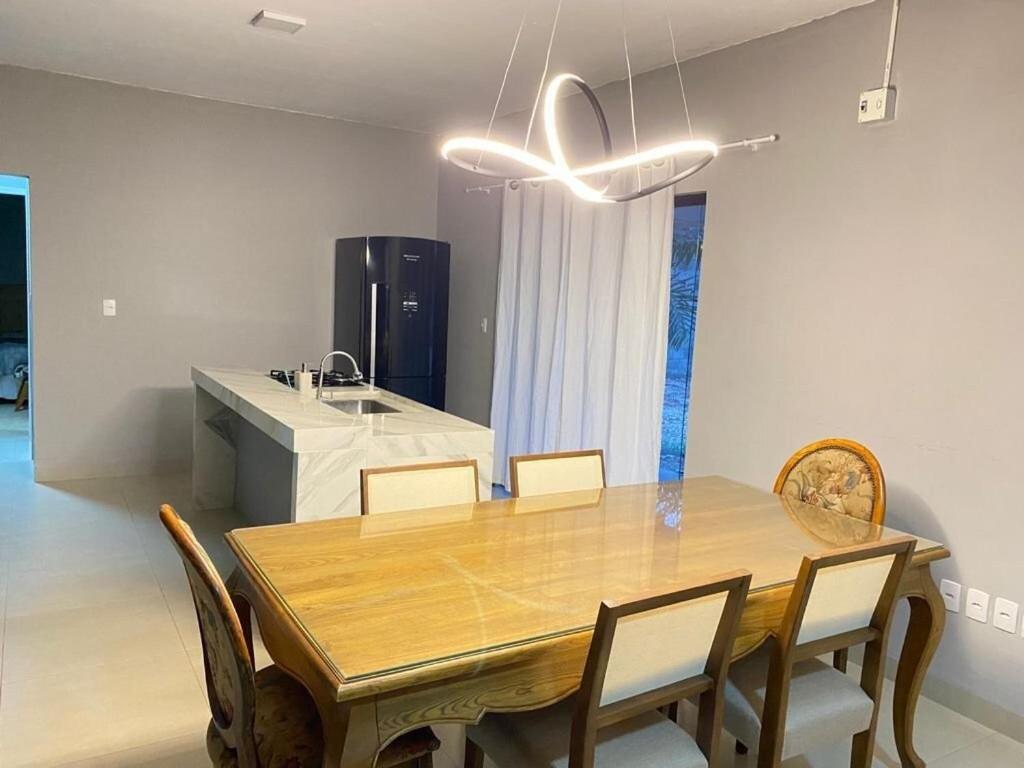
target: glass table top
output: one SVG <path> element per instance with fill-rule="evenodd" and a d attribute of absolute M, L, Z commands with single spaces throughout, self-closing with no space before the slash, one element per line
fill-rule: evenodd
<path fill-rule="evenodd" d="M 342 679 L 354 681 L 477 653 L 592 629 L 601 600 L 620 601 L 675 589 L 737 569 L 750 570 L 753 592 L 794 582 L 803 557 L 847 546 L 891 539 L 901 533 L 787 499 L 718 476 L 669 483 L 616 487 L 608 489 L 233 531 L 228 537 L 252 574 L 266 583 L 283 608 Z M 934 542 L 918 539 L 917 554 L 943 548 Z"/>

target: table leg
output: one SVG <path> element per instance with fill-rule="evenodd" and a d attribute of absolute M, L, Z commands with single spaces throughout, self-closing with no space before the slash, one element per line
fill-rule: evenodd
<path fill-rule="evenodd" d="M 379 747 L 375 701 L 353 702 L 347 709 L 334 704 L 320 708 L 324 728 L 325 746 L 323 762 L 323 768 L 373 768 Z"/>
<path fill-rule="evenodd" d="M 917 576 L 919 581 L 907 595 L 911 610 L 909 623 L 898 665 L 894 694 L 893 713 L 895 740 L 901 763 L 904 768 L 924 768 L 926 764 L 916 751 L 913 744 L 914 722 L 917 703 L 925 675 L 937 648 L 943 632 L 945 621 L 944 605 L 930 572 L 930 568 L 926 565 L 919 567 Z"/>
<path fill-rule="evenodd" d="M 372 699 L 340 703 L 334 699 L 334 685 L 326 685 L 323 673 L 311 663 L 311 654 L 297 650 L 296 639 L 284 636 L 273 612 L 269 608 L 261 591 L 256 588 L 243 570 L 237 567 L 228 580 L 227 585 L 240 617 L 249 618 L 251 609 L 256 614 L 264 644 L 275 663 L 302 683 L 312 695 L 322 722 L 325 743 L 322 768 L 373 768 L 379 748 L 379 733 L 376 701 Z M 251 640 L 251 630 L 246 633 Z"/>

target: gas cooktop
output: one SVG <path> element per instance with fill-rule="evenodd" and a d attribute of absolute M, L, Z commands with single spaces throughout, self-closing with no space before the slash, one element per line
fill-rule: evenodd
<path fill-rule="evenodd" d="M 327 371 L 323 387 L 334 387 L 357 386 L 363 383 L 361 379 L 357 379 L 334 371 Z M 294 388 L 296 385 L 295 370 L 271 370 L 268 376 L 276 381 Z M 312 369 L 313 387 L 319 386 L 320 373 L 319 369 Z"/>

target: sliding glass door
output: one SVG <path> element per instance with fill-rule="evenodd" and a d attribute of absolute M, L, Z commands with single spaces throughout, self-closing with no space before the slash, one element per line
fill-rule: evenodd
<path fill-rule="evenodd" d="M 687 423 L 702 244 L 704 233 L 706 194 L 677 195 L 675 202 L 669 311 L 669 326 L 665 391 L 663 407 L 660 470 L 660 480 L 673 480 L 682 478 L 685 463 Z"/>

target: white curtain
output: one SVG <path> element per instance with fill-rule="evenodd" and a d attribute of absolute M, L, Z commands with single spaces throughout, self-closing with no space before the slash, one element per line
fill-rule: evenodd
<path fill-rule="evenodd" d="M 608 483 L 613 485 L 657 481 L 658 475 L 662 403 L 665 374 L 673 202 L 672 189 L 626 204 L 592 204 L 580 200 L 556 183 L 507 185 L 504 193 L 491 423 L 495 431 L 494 482 L 505 482 L 510 455 L 601 447 L 605 452 Z M 644 170 L 644 182 L 667 177 L 669 167 Z"/>

